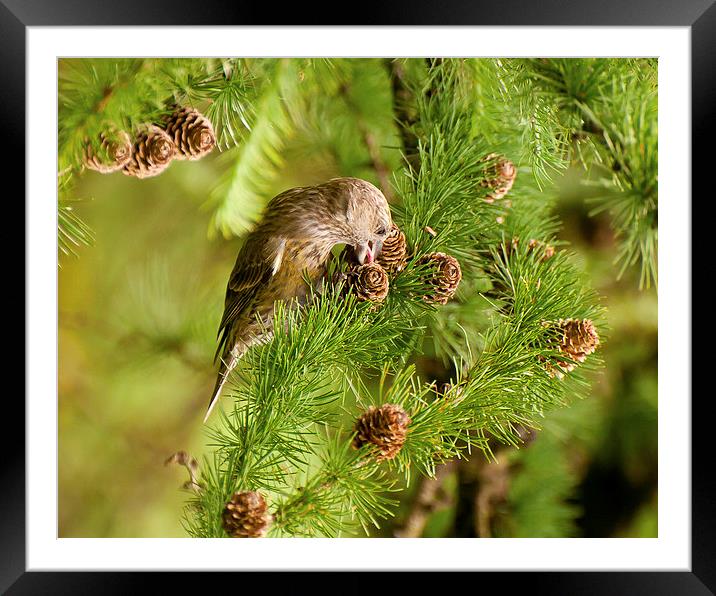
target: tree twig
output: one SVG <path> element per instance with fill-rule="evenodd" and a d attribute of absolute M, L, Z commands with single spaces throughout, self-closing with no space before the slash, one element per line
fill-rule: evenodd
<path fill-rule="evenodd" d="M 443 484 L 446 478 L 451 474 L 455 467 L 455 461 L 450 461 L 437 468 L 435 477 L 423 477 L 420 482 L 419 488 L 411 510 L 403 523 L 393 531 L 395 537 L 409 538 L 422 536 L 430 515 L 439 509 L 452 505 L 452 499 L 443 491 Z"/>

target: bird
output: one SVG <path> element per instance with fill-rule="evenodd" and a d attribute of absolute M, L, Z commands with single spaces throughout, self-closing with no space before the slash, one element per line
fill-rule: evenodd
<path fill-rule="evenodd" d="M 204 419 L 208 419 L 221 394 L 229 375 L 241 358 L 251 347 L 269 340 L 273 334 L 272 321 L 276 300 L 298 304 L 305 300 L 312 284 L 318 284 L 323 278 L 334 247 L 343 244 L 358 264 L 371 263 L 378 257 L 392 226 L 391 212 L 386 198 L 376 186 L 360 178 L 340 177 L 318 185 L 293 188 L 280 193 L 268 202 L 261 221 L 247 236 L 238 254 L 227 284 L 224 311 L 217 334 L 218 344 L 214 361 L 220 360 L 218 375 Z"/>

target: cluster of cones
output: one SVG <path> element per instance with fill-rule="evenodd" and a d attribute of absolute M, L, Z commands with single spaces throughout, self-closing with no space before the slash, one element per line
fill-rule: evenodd
<path fill-rule="evenodd" d="M 406 239 L 404 234 L 394 223 L 383 245 L 381 252 L 375 262 L 352 267 L 348 271 L 349 285 L 359 300 L 377 303 L 383 302 L 389 293 L 390 278 L 404 269 L 408 261 Z M 427 302 L 445 304 L 453 297 L 462 278 L 460 264 L 454 257 L 440 252 L 435 252 L 420 257 L 417 262 L 417 266 L 424 266 L 422 280 L 427 289 L 422 298 Z"/>
<path fill-rule="evenodd" d="M 159 125 L 153 124 L 147 125 L 132 139 L 126 131 L 109 130 L 100 134 L 99 142 L 93 144 L 87 138 L 83 158 L 83 162 L 86 167 L 104 174 L 121 171 L 126 175 L 142 178 L 156 176 L 165 170 L 173 160 L 196 160 L 202 158 L 212 150 L 216 142 L 214 131 L 210 121 L 196 109 L 188 107 L 175 107 L 172 113 L 165 117 Z"/>
<path fill-rule="evenodd" d="M 394 224 L 383 245 L 382 250 L 375 262 L 352 268 L 349 272 L 349 278 L 352 287 L 359 300 L 381 303 L 389 294 L 390 277 L 401 271 L 407 263 L 407 250 L 405 234 Z M 431 303 L 445 304 L 454 296 L 462 276 L 459 262 L 452 256 L 440 252 L 436 252 L 421 257 L 416 264 L 425 266 L 424 283 L 429 286 L 429 291 L 424 294 L 424 300 Z M 517 170 L 515 166 L 509 159 L 493 152 L 482 159 L 486 163 L 485 176 L 480 182 L 480 186 L 485 189 L 484 201 L 491 203 L 504 198 L 511 189 L 516 178 Z M 530 244 L 530 249 L 541 249 L 545 258 L 550 258 L 554 253 L 554 248 L 540 245 L 534 239 Z"/>

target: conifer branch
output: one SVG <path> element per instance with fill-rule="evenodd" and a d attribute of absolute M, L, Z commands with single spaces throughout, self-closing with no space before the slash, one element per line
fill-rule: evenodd
<path fill-rule="evenodd" d="M 636 264 L 640 265 L 640 287 L 649 287 L 652 281 L 656 282 L 657 260 L 658 189 L 657 128 L 657 87 L 655 61 L 651 59 L 625 60 L 597 59 L 531 59 L 514 63 L 516 71 L 526 76 L 534 93 L 546 98 L 558 108 L 557 116 L 570 138 L 578 139 L 576 148 L 583 165 L 592 160 L 603 165 L 596 169 L 595 187 L 599 189 L 591 201 L 597 205 L 592 214 L 607 210 L 612 216 L 612 224 L 621 246 L 616 262 L 620 264 L 619 277 L 630 267 Z M 578 140 L 587 140 L 594 159 L 589 160 Z"/>
<path fill-rule="evenodd" d="M 432 91 L 416 93 L 419 170 L 406 168 L 396 182 L 401 201 L 395 216 L 412 247 L 411 260 L 391 284 L 391 291 L 381 309 L 342 298 L 340 288 L 331 287 L 301 310 L 278 307 L 273 340 L 249 352 L 233 375 L 233 410 L 212 433 L 216 455 L 202 483 L 206 487 L 188 512 L 188 528 L 196 536 L 224 535 L 216 520 L 230 495 L 238 490 L 265 490 L 274 504 L 274 535 L 338 535 L 356 522 L 364 528 L 391 514 L 395 504 L 384 496 L 392 487 L 393 470 L 409 481 L 415 472 L 434 477 L 436 466 L 476 449 L 489 453 L 488 435 L 506 444 L 519 445 L 523 426 L 532 426 L 549 410 L 564 405 L 584 391 L 585 382 L 580 369 L 561 380 L 549 372 L 570 357 L 561 352 L 555 334 L 545 323 L 570 317 L 593 320 L 602 330 L 601 307 L 564 251 L 546 259 L 527 241 L 505 250 L 505 239 L 517 236 L 552 242 L 556 224 L 549 215 L 551 203 L 528 185 L 515 195 L 508 225 L 496 226 L 496 218 L 505 208 L 484 200 L 489 164 L 483 160 L 489 149 L 460 109 L 467 98 L 456 92 L 461 80 L 454 63 L 445 61 L 430 66 L 427 80 L 413 82 Z M 469 330 L 481 337 L 479 350 L 464 352 L 469 358 L 455 364 L 456 376 L 450 390 L 438 396 L 433 385 L 420 379 L 409 359 L 441 317 L 441 311 L 423 301 L 430 291 L 422 281 L 426 270 L 419 257 L 442 249 L 458 255 L 465 264 L 466 282 L 489 281 L 495 301 L 484 303 L 497 316 L 479 321 Z M 369 407 L 388 403 L 404 409 L 410 421 L 404 443 L 392 459 L 379 463 L 369 445 L 353 452 L 347 428 L 335 406 L 342 399 L 354 419 Z M 363 377 L 372 368 L 384 369 L 377 395 L 368 388 Z M 582 369 L 592 367 L 598 360 L 592 357 Z M 297 484 L 313 466 L 317 470 Z M 345 400 L 355 392 L 355 405 Z"/>
<path fill-rule="evenodd" d="M 58 244 L 64 254 L 93 241 L 93 232 L 73 211 L 75 181 L 110 152 L 102 135 L 111 129 L 132 136 L 145 125 L 158 123 L 178 105 L 203 110 L 230 167 L 206 204 L 212 211 L 211 231 L 241 236 L 259 221 L 289 152 L 300 150 L 334 158 L 333 170 L 375 180 L 391 199 L 394 220 L 406 238 L 407 255 L 390 275 L 389 294 L 380 304 L 360 302 L 342 282 L 328 283 L 304 305 L 276 304 L 273 338 L 249 351 L 230 375 L 227 410 L 210 430 L 210 452 L 197 471 L 192 463 L 191 494 L 184 521 L 190 535 L 202 537 L 227 536 L 221 517 L 235 493 L 260 492 L 273 516 L 269 536 L 336 536 L 370 529 L 395 514 L 398 479 L 433 478 L 458 458 L 490 457 L 498 445 L 521 445 L 524 428 L 534 428 L 552 410 L 583 396 L 588 386 L 586 373 L 600 365 L 591 331 L 607 336 L 603 310 L 568 249 L 557 238 L 555 175 L 575 161 L 593 165 L 595 211 L 608 209 L 621 242 L 621 270 L 641 260 L 643 285 L 655 278 L 657 242 L 656 129 L 656 80 L 648 61 L 445 59 L 424 60 L 154 59 L 61 61 L 60 82 Z M 143 284 L 136 290 L 148 319 L 134 336 L 201 367 L 182 341 L 205 333 L 187 330 L 182 311 L 161 311 L 167 280 L 154 270 L 157 284 Z M 358 437 L 356 421 L 385 407 L 399 417 L 399 440 L 387 449 Z M 457 261 L 462 281 L 440 295 L 429 265 L 434 258 Z M 423 353 L 446 364 L 452 377 L 447 389 L 439 389 L 416 368 L 416 356 Z M 570 517 L 556 504 L 570 488 L 555 481 L 557 488 L 544 497 L 557 525 Z M 437 493 L 418 502 L 410 532 L 423 525 Z M 518 484 L 506 499 L 517 510 L 524 505 Z M 585 335 L 593 344 L 574 347 Z"/>

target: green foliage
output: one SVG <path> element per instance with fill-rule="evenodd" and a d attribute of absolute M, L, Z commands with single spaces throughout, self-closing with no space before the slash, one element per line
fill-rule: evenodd
<path fill-rule="evenodd" d="M 572 537 L 578 532 L 574 521 L 580 513 L 579 508 L 569 502 L 576 490 L 577 478 L 570 468 L 566 449 L 550 434 L 541 434 L 535 442 L 528 447 L 515 452 L 510 459 L 512 467 L 511 482 L 507 497 L 507 506 L 500 519 L 497 535 L 507 537 Z"/>
<path fill-rule="evenodd" d="M 231 234 L 241 235 L 250 229 L 259 218 L 268 199 L 267 195 L 277 171 L 283 163 L 281 153 L 286 141 L 294 133 L 295 125 L 288 110 L 298 99 L 298 74 L 292 62 L 283 59 L 275 64 L 268 83 L 256 103 L 256 112 L 249 136 L 237 151 L 233 168 L 229 170 L 226 178 L 213 190 L 209 205 L 215 210 L 212 226 L 227 236 Z M 226 106 L 225 110 L 232 110 L 231 106 Z"/>
<path fill-rule="evenodd" d="M 649 287 L 652 280 L 657 281 L 658 167 L 657 95 L 654 83 L 635 79 L 613 81 L 609 99 L 595 115 L 603 130 L 604 146 L 600 150 L 612 159 L 611 172 L 604 174 L 601 182 L 604 187 L 608 180 L 612 185 L 607 187 L 604 194 L 595 198 L 597 205 L 593 213 L 608 210 L 611 215 L 614 229 L 623 242 L 616 261 L 621 263 L 620 277 L 628 267 L 641 262 L 640 287 Z"/>
<path fill-rule="evenodd" d="M 341 384 L 367 367 L 381 366 L 401 350 L 400 320 L 386 311 L 376 315 L 370 312 L 370 305 L 356 303 L 354 298 L 340 299 L 339 288 L 331 288 L 302 315 L 299 311 L 278 304 L 275 321 L 277 331 L 272 341 L 251 351 L 243 359 L 233 378 L 230 393 L 234 403 L 233 410 L 211 434 L 213 446 L 217 447 L 217 477 L 231 476 L 232 482 L 206 486 L 203 502 L 208 498 L 222 506 L 231 494 L 240 487 L 270 490 L 286 484 L 290 476 L 306 463 L 315 446 L 315 427 L 335 418 L 336 412 L 331 413 L 329 406 L 343 394 Z M 219 509 L 206 514 L 207 526 L 201 526 L 205 531 L 221 513 Z M 209 493 L 221 489 L 221 499 Z"/>
<path fill-rule="evenodd" d="M 175 101 L 202 107 L 215 127 L 219 149 L 238 148 L 232 156 L 234 164 L 215 188 L 207 204 L 214 212 L 211 228 L 225 235 L 242 235 L 254 225 L 275 189 L 274 184 L 287 146 L 299 130 L 313 149 L 336 160 L 347 174 L 379 180 L 387 192 L 387 174 L 397 166 L 393 154 L 392 110 L 387 73 L 380 60 L 252 59 L 69 59 L 60 61 L 59 102 L 59 168 L 80 171 L 82 150 L 87 141 L 96 144 L 99 133 L 112 128 L 134 132 L 142 123 L 157 122 Z M 620 275 L 630 266 L 641 262 L 641 286 L 648 286 L 656 279 L 657 239 L 657 67 L 655 59 L 454 59 L 433 61 L 429 70 L 417 60 L 399 60 L 418 105 L 407 107 L 423 113 L 413 132 L 426 143 L 446 146 L 428 151 L 429 167 L 479 169 L 479 163 L 467 155 L 453 154 L 450 134 L 469 134 L 484 149 L 500 153 L 527 167 L 541 190 L 574 159 L 586 166 L 596 163 L 594 184 L 598 186 L 594 212 L 610 211 L 615 232 L 622 240 Z M 450 84 L 454 97 L 451 102 L 430 102 L 437 79 Z M 455 110 L 448 130 L 431 130 L 436 122 L 445 122 L 443 110 Z M 420 200 L 423 183 L 415 181 Z"/>
<path fill-rule="evenodd" d="M 628 267 L 640 263 L 640 287 L 647 287 L 657 279 L 658 136 L 657 123 L 657 59 L 533 59 L 516 61 L 514 68 L 528 82 L 527 93 L 545 99 L 558 109 L 553 115 L 563 128 L 562 138 L 574 141 L 576 156 L 586 167 L 595 163 L 593 184 L 602 190 L 595 198 L 594 214 L 605 210 L 610 212 L 615 233 L 623 241 L 616 261 L 621 264 L 619 277 Z"/>
<path fill-rule="evenodd" d="M 265 205 L 275 193 L 275 179 L 285 163 L 285 155 L 289 147 L 305 155 L 316 154 L 318 158 L 334 160 L 345 174 L 376 180 L 375 160 L 384 160 L 381 149 L 383 145 L 396 142 L 391 133 L 393 115 L 386 72 L 375 68 L 379 61 L 283 59 L 265 64 L 263 91 L 257 100 L 251 132 L 233 156 L 234 162 L 225 177 L 213 191 L 208 205 L 215 210 L 212 226 L 227 236 L 244 234 L 258 221 Z"/>
<path fill-rule="evenodd" d="M 206 110 L 214 126 L 220 148 L 226 148 L 239 142 L 241 128 L 248 126 L 253 89 L 252 78 L 243 60 L 134 58 L 126 59 L 64 59 L 59 62 L 58 121 L 59 166 L 61 171 L 70 168 L 79 172 L 82 168 L 82 156 L 85 145 L 90 141 L 96 149 L 99 134 L 111 130 L 124 130 L 131 134 L 147 123 L 159 123 L 163 115 L 169 114 L 174 103 L 187 103 Z"/>
<path fill-rule="evenodd" d="M 418 139 L 419 168 L 409 166 L 396 176 L 396 219 L 407 236 L 414 257 L 393 282 L 386 304 L 378 310 L 340 298 L 332 288 L 301 310 L 279 307 L 273 340 L 247 354 L 233 376 L 233 410 L 210 433 L 218 456 L 206 462 L 208 483 L 187 511 L 187 526 L 195 536 L 222 536 L 218 521 L 232 491 L 262 489 L 275 505 L 278 535 L 338 535 L 357 525 L 375 524 L 390 513 L 391 502 L 379 496 L 391 489 L 395 472 L 409 481 L 414 472 L 432 475 L 437 464 L 475 449 L 488 451 L 487 435 L 510 444 L 519 444 L 518 425 L 534 426 L 544 413 L 581 395 L 586 385 L 581 371 L 564 381 L 550 377 L 543 363 L 559 356 L 542 322 L 571 317 L 591 318 L 601 326 L 601 308 L 566 252 L 544 262 L 524 245 L 508 256 L 499 253 L 503 241 L 517 233 L 550 241 L 557 225 L 548 215 L 550 202 L 528 184 L 516 194 L 507 224 L 500 228 L 495 218 L 507 214 L 505 208 L 484 202 L 488 146 L 473 130 L 471 119 L 463 116 L 466 100 L 453 91 L 464 82 L 448 62 L 433 65 L 412 87 L 417 118 L 413 133 Z M 433 328 L 445 329 L 440 310 L 419 299 L 427 290 L 421 280 L 426 268 L 416 263 L 419 256 L 439 250 L 457 255 L 465 265 L 464 276 L 467 287 L 492 286 L 491 299 L 482 299 L 482 309 L 493 313 L 464 325 L 465 336 L 482 338 L 466 350 L 456 348 L 443 356 L 460 355 L 452 390 L 438 398 L 431 383 L 420 378 L 410 361 Z M 368 446 L 356 453 L 349 450 L 351 421 L 370 405 L 401 404 L 412 418 L 406 442 L 395 459 L 380 465 L 372 460 Z M 373 368 L 383 370 L 375 391 L 365 380 Z M 335 408 L 340 401 L 348 419 Z M 455 337 L 445 345 L 460 345 Z M 306 477 L 299 487 L 295 479 Z"/>
<path fill-rule="evenodd" d="M 275 519 L 270 533 L 276 536 L 335 536 L 374 526 L 393 514 L 396 503 L 388 494 L 418 474 L 433 475 L 437 464 L 476 452 L 490 456 L 488 437 L 513 446 L 521 443 L 519 428 L 536 427 L 549 412 L 585 395 L 588 371 L 601 363 L 594 354 L 563 379 L 551 377 L 547 367 L 565 359 L 546 323 L 568 318 L 591 318 L 605 339 L 604 313 L 572 253 L 563 249 L 547 260 L 528 246 L 531 239 L 559 249 L 553 178 L 574 161 L 590 166 L 594 184 L 601 188 L 596 208 L 609 210 L 623 243 L 620 257 L 623 267 L 642 259 L 644 284 L 656 275 L 656 88 L 652 62 L 605 60 L 504 60 L 482 59 L 401 60 L 231 59 L 132 59 L 120 60 L 63 61 L 60 68 L 60 163 L 65 181 L 80 173 L 83 144 L 110 127 L 132 131 L 145 122 L 156 121 L 175 103 L 189 103 L 203 110 L 214 125 L 225 173 L 204 205 L 212 212 L 209 228 L 228 237 L 244 235 L 261 217 L 291 151 L 331 162 L 339 172 L 373 180 L 391 197 L 394 218 L 407 237 L 412 259 L 391 282 L 391 293 L 378 310 L 328 287 L 303 308 L 278 304 L 273 339 L 249 351 L 230 377 L 230 408 L 209 430 L 211 454 L 202 463 L 201 491 L 192 496 L 184 522 L 191 536 L 222 537 L 221 511 L 235 490 L 260 490 L 267 494 Z M 352 423 L 367 407 L 386 403 L 401 404 L 412 418 L 406 442 L 394 460 L 376 463 L 369 448 L 351 449 Z M 438 251 L 452 254 L 461 262 L 463 279 L 457 299 L 442 308 L 427 304 L 421 256 Z M 495 152 L 513 161 L 519 173 L 507 201 L 485 202 Z M 68 208 L 69 183 L 60 202 L 60 248 L 91 242 L 92 233 Z M 148 309 L 147 335 L 159 341 L 187 335 L 176 312 L 165 314 Z M 423 352 L 451 366 L 452 388 L 441 396 L 415 363 Z M 573 486 L 558 482 L 544 496 L 545 508 L 564 499 Z M 528 450 L 525 462 L 539 470 L 551 451 Z M 552 527 L 567 532 L 572 513 L 556 511 Z M 530 492 L 528 479 L 513 487 L 515 504 Z"/>
<path fill-rule="evenodd" d="M 281 536 L 339 536 L 341 532 L 354 529 L 358 524 L 366 533 L 369 525 L 379 526 L 379 519 L 388 517 L 396 502 L 385 494 L 393 489 L 394 482 L 375 464 L 366 464 L 350 446 L 350 442 L 328 435 L 321 458 L 321 465 L 304 486 L 297 487 L 294 492 L 284 495 L 277 505 L 275 523 L 270 534 Z"/>
<path fill-rule="evenodd" d="M 89 143 L 100 155 L 99 134 L 122 129 L 132 135 L 146 123 L 159 123 L 175 103 L 192 105 L 205 110 L 215 129 L 218 148 L 227 148 L 238 143 L 242 128 L 248 128 L 254 91 L 253 79 L 242 59 L 169 59 L 133 58 L 129 59 L 63 59 L 59 61 L 58 102 L 58 188 L 61 202 L 58 209 L 60 248 L 65 254 L 75 254 L 70 245 L 89 244 L 93 232 L 67 206 L 72 189 L 70 178 L 85 171 L 82 161 L 85 148 Z"/>
<path fill-rule="evenodd" d="M 76 214 L 73 205 L 78 199 L 71 199 L 67 191 L 70 185 L 70 175 L 65 175 L 64 180 L 59 183 L 58 218 L 58 247 L 62 254 L 77 256 L 76 248 L 82 245 L 89 246 L 93 244 L 94 240 L 94 234 L 90 227 Z"/>

